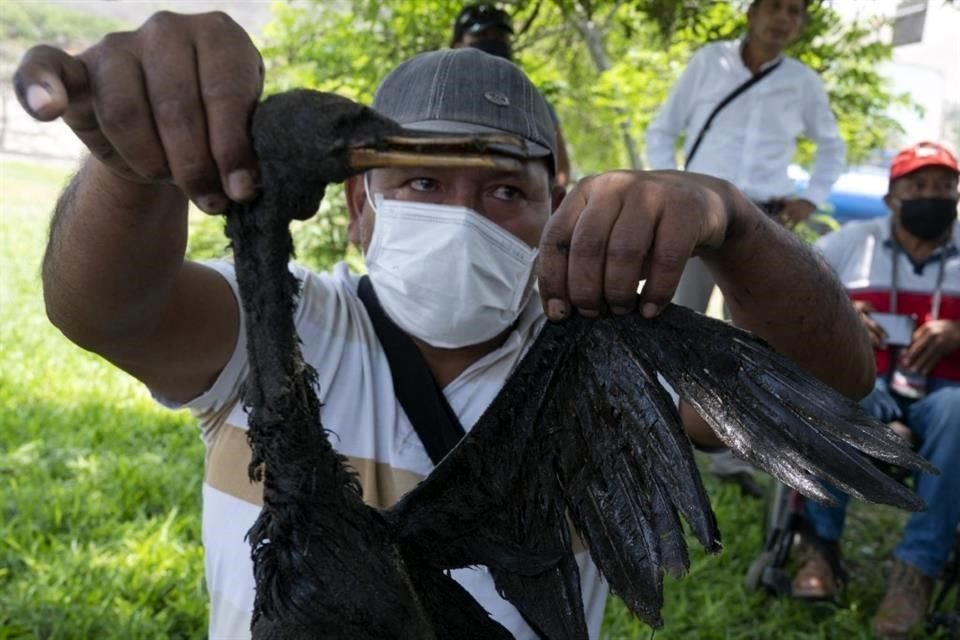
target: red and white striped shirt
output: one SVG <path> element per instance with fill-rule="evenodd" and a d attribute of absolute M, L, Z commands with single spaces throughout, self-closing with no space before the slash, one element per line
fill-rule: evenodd
<path fill-rule="evenodd" d="M 896 268 L 896 312 L 916 316 L 918 326 L 932 320 L 933 297 L 942 267 L 941 301 L 938 319 L 960 320 L 960 225 L 955 223 L 950 241 L 921 264 L 915 264 L 903 250 L 898 249 L 892 236 L 890 219 L 886 217 L 867 221 L 848 223 L 840 229 L 819 239 L 815 245 L 841 280 L 852 300 L 869 302 L 877 312 L 891 312 L 891 291 Z M 960 381 L 960 349 L 943 358 L 931 371 L 930 376 Z M 888 350 L 876 350 L 877 375 L 885 375 L 889 369 L 890 359 Z"/>

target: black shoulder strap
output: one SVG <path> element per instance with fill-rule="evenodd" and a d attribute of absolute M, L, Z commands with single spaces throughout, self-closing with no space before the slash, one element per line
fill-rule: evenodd
<path fill-rule="evenodd" d="M 359 280 L 358 294 L 365 307 L 387 357 L 397 398 L 434 464 L 438 463 L 459 441 L 466 433 L 438 385 L 421 353 L 411 338 L 393 322 L 381 307 L 369 277 L 365 276 Z"/>
<path fill-rule="evenodd" d="M 700 145 L 705 134 L 720 111 L 741 94 L 770 74 L 783 62 L 783 57 L 781 59 L 767 68 L 753 76 L 738 86 L 721 101 L 710 114 L 698 135 L 686 159 L 684 169 L 688 169 L 697 150 Z"/>

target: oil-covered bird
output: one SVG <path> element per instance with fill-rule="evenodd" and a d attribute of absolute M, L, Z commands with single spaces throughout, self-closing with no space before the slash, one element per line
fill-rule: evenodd
<path fill-rule="evenodd" d="M 253 630 L 254 638 L 507 638 L 511 636 L 446 572 L 472 564 L 489 566 L 499 590 L 543 637 L 559 639 L 588 637 L 571 537 L 580 535 L 606 579 L 634 614 L 655 627 L 661 624 L 662 574 L 683 575 L 689 564 L 682 521 L 708 552 L 720 550 L 720 535 L 674 401 L 657 379 L 661 376 L 700 412 L 731 449 L 809 497 L 830 500 L 820 482 L 830 482 L 862 499 L 914 510 L 922 507 L 917 497 L 880 471 L 865 455 L 916 470 L 935 471 L 856 405 L 744 331 L 673 305 L 652 321 L 635 314 L 592 319 L 576 315 L 561 323 L 549 323 L 479 421 L 424 481 L 388 511 L 365 506 L 357 479 L 327 437 L 315 388 L 315 373 L 302 359 L 292 316 L 299 284 L 287 267 L 292 250 L 289 221 L 314 214 L 327 186 L 372 167 L 432 163 L 436 166 L 508 166 L 518 160 L 490 152 L 502 136 L 439 136 L 405 129 L 367 108 L 335 95 L 301 90 L 272 96 L 258 106 L 252 128 L 262 174 L 261 194 L 255 202 L 231 206 L 226 230 L 232 242 L 246 325 L 250 371 L 243 398 L 249 410 L 250 476 L 263 482 L 263 508 L 250 533 L 256 581 Z"/>

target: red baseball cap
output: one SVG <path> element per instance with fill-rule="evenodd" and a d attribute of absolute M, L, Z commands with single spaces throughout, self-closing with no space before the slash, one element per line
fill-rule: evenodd
<path fill-rule="evenodd" d="M 925 141 L 906 148 L 900 151 L 893 160 L 890 169 L 890 180 L 894 180 L 924 167 L 929 166 L 942 166 L 952 170 L 953 172 L 960 173 L 957 160 L 953 154 L 944 146 L 938 143 Z"/>

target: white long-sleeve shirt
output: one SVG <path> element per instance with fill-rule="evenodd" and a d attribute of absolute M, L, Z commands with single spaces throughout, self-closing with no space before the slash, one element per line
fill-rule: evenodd
<path fill-rule="evenodd" d="M 753 200 L 762 201 L 794 195 L 794 187 L 786 172 L 794 154 L 798 135 L 803 133 L 816 143 L 816 156 L 810 180 L 802 197 L 816 204 L 822 204 L 845 165 L 845 147 L 820 78 L 813 70 L 793 58 L 785 57 L 779 67 L 728 104 L 714 119 L 689 167 L 689 171 L 715 176 L 731 182 Z M 741 40 L 712 42 L 696 52 L 646 132 L 648 163 L 652 169 L 676 169 L 675 142 L 681 132 L 686 132 L 684 156 L 688 156 L 693 144 L 715 106 L 752 75 L 741 58 Z"/>

